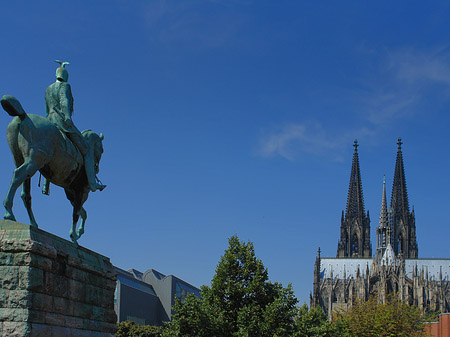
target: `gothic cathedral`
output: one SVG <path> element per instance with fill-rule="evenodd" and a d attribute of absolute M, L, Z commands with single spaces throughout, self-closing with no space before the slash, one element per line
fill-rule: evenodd
<path fill-rule="evenodd" d="M 372 258 L 372 245 L 370 239 L 370 222 L 369 211 L 365 211 L 358 153 L 358 144 L 355 139 L 353 157 L 346 209 L 341 215 L 340 239 L 338 244 L 336 258 L 322 258 L 319 249 L 314 268 L 313 293 L 310 300 L 312 306 L 320 305 L 331 319 L 334 309 L 347 309 L 356 300 L 367 300 L 371 295 L 376 296 L 383 304 L 389 294 L 394 294 L 411 305 L 415 305 L 425 310 L 440 310 L 445 312 L 450 310 L 450 259 L 419 259 L 416 232 L 414 210 L 410 211 L 406 183 L 401 140 L 399 137 L 392 191 L 389 210 L 387 206 L 385 181 L 383 181 L 383 188 L 379 223 L 376 232 L 376 254 Z"/>

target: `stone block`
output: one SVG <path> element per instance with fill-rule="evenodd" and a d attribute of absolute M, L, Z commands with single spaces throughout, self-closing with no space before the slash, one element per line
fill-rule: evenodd
<path fill-rule="evenodd" d="M 75 303 L 74 304 L 73 315 L 76 317 L 85 318 L 89 318 L 92 316 L 93 312 L 93 306 L 89 304 L 81 302 L 77 302 Z"/>
<path fill-rule="evenodd" d="M 60 275 L 50 272 L 45 272 L 44 277 L 43 288 L 43 292 L 53 296 L 62 297 L 68 297 L 69 295 L 68 291 L 69 283 L 69 279 L 62 275 Z"/>
<path fill-rule="evenodd" d="M 2 327 L 2 336 L 13 337 L 19 337 L 30 336 L 31 332 L 31 324 L 30 324 L 26 322 L 3 322 Z"/>
<path fill-rule="evenodd" d="M 7 308 L 7 304 L 8 298 L 9 290 L 3 289 L 0 288 L 0 308 Z"/>
<path fill-rule="evenodd" d="M 8 298 L 7 305 L 8 308 L 29 308 L 32 298 L 32 293 L 25 289 L 21 290 L 10 290 L 8 294 Z"/>
<path fill-rule="evenodd" d="M 0 266 L 0 288 L 5 290 L 16 289 L 19 287 L 19 268 L 21 267 L 12 265 L 10 266 Z M 25 268 L 27 267 L 22 267 Z"/>
<path fill-rule="evenodd" d="M 32 257 L 31 266 L 35 267 L 44 271 L 51 271 L 52 269 L 52 260 L 49 258 L 38 255 L 33 255 Z"/>
<path fill-rule="evenodd" d="M 29 310 L 28 309 L 20 308 L 0 308 L 0 319 L 3 323 L 10 322 L 27 322 L 28 320 L 29 314 Z"/>
<path fill-rule="evenodd" d="M 48 312 L 47 311 L 33 310 L 29 310 L 29 317 L 28 321 L 31 323 L 44 324 L 46 323 L 46 316 Z"/>
<path fill-rule="evenodd" d="M 66 319 L 65 315 L 58 314 L 54 313 L 46 312 L 44 318 L 45 316 L 45 324 L 59 326 L 66 326 Z"/>
<path fill-rule="evenodd" d="M 53 337 L 52 333 L 53 329 L 53 327 L 48 325 L 36 323 L 32 323 L 31 325 L 31 329 L 32 333 L 30 336 L 35 337 Z M 66 336 L 71 336 L 69 335 L 60 335 L 61 337 Z"/>
<path fill-rule="evenodd" d="M 71 329 L 67 327 L 57 326 L 53 326 L 52 329 L 52 337 L 56 337 L 71 336 Z"/>
<path fill-rule="evenodd" d="M 81 282 L 74 280 L 68 280 L 68 298 L 69 298 L 75 301 L 84 301 L 86 294 L 85 284 Z"/>
<path fill-rule="evenodd" d="M 25 289 L 37 291 L 42 291 L 44 283 L 44 274 L 43 270 L 30 266 L 19 266 L 19 289 Z"/>
<path fill-rule="evenodd" d="M 107 258 L 63 239 L 30 226 L 11 221 L 0 221 L 0 337 L 34 337 L 38 336 L 55 337 L 71 336 L 86 337 L 111 337 L 116 328 L 116 317 L 113 309 L 114 305 L 115 276 L 113 267 Z"/>
<path fill-rule="evenodd" d="M 73 301 L 70 300 L 66 298 L 58 297 L 53 297 L 53 307 L 52 305 L 53 312 L 64 315 L 71 316 L 73 315 Z"/>
<path fill-rule="evenodd" d="M 33 295 L 32 303 L 33 309 L 47 312 L 51 312 L 52 311 L 53 297 L 49 295 L 41 293 L 38 293 L 34 292 Z"/>
<path fill-rule="evenodd" d="M 66 326 L 72 329 L 82 329 L 83 327 L 83 320 L 82 318 L 73 316 L 68 316 L 70 317 L 66 317 Z"/>

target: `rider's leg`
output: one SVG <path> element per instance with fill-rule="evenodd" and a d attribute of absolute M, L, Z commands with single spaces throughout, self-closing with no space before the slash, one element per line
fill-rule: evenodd
<path fill-rule="evenodd" d="M 97 183 L 96 177 L 94 157 L 94 150 L 90 148 L 85 140 L 81 134 L 77 129 L 78 132 L 69 133 L 67 134 L 70 139 L 80 151 L 82 153 L 84 160 L 85 169 L 87 177 L 90 190 L 94 192 L 97 190 L 102 190 L 107 186 Z"/>
<path fill-rule="evenodd" d="M 86 173 L 88 179 L 89 187 L 92 192 L 94 192 L 98 190 L 102 191 L 106 186 L 107 185 L 99 184 L 97 181 L 95 171 L 94 151 L 93 149 L 89 149 L 84 157 L 84 161 Z"/>

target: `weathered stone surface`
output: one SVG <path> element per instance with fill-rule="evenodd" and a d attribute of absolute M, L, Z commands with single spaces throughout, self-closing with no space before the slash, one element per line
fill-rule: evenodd
<path fill-rule="evenodd" d="M 59 337 L 63 336 L 94 337 L 111 337 L 116 329 L 116 318 L 114 310 L 114 294 L 116 278 L 113 267 L 107 258 L 63 239 L 30 226 L 11 221 L 0 221 L 0 337 L 33 336 Z"/>
<path fill-rule="evenodd" d="M 29 323 L 25 322 L 10 322 L 4 321 L 2 325 L 2 336 L 14 337 L 18 337 L 31 336 L 31 326 Z"/>

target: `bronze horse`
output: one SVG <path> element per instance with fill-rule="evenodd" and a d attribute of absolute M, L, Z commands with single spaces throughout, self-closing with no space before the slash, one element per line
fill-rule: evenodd
<path fill-rule="evenodd" d="M 87 214 L 83 206 L 88 197 L 90 191 L 81 154 L 64 133 L 46 118 L 33 114 L 27 114 L 23 109 L 18 100 L 12 96 L 6 95 L 1 100 L 1 104 L 7 113 L 14 117 L 7 128 L 7 139 L 16 166 L 8 192 L 3 203 L 6 210 L 4 219 L 16 221 L 12 210 L 14 197 L 18 187 L 22 185 L 21 196 L 29 216 L 31 226 L 38 226 L 34 217 L 31 205 L 31 177 L 38 171 L 53 184 L 63 187 L 67 196 L 73 207 L 73 220 L 69 238 L 76 243 L 83 233 Z M 90 130 L 86 130 L 81 133 L 90 147 L 94 149 L 95 167 L 96 173 L 98 173 L 98 167 L 103 151 L 102 141 L 104 138 L 102 134 L 98 135 Z M 81 223 L 77 230 L 76 226 L 81 216 Z"/>

